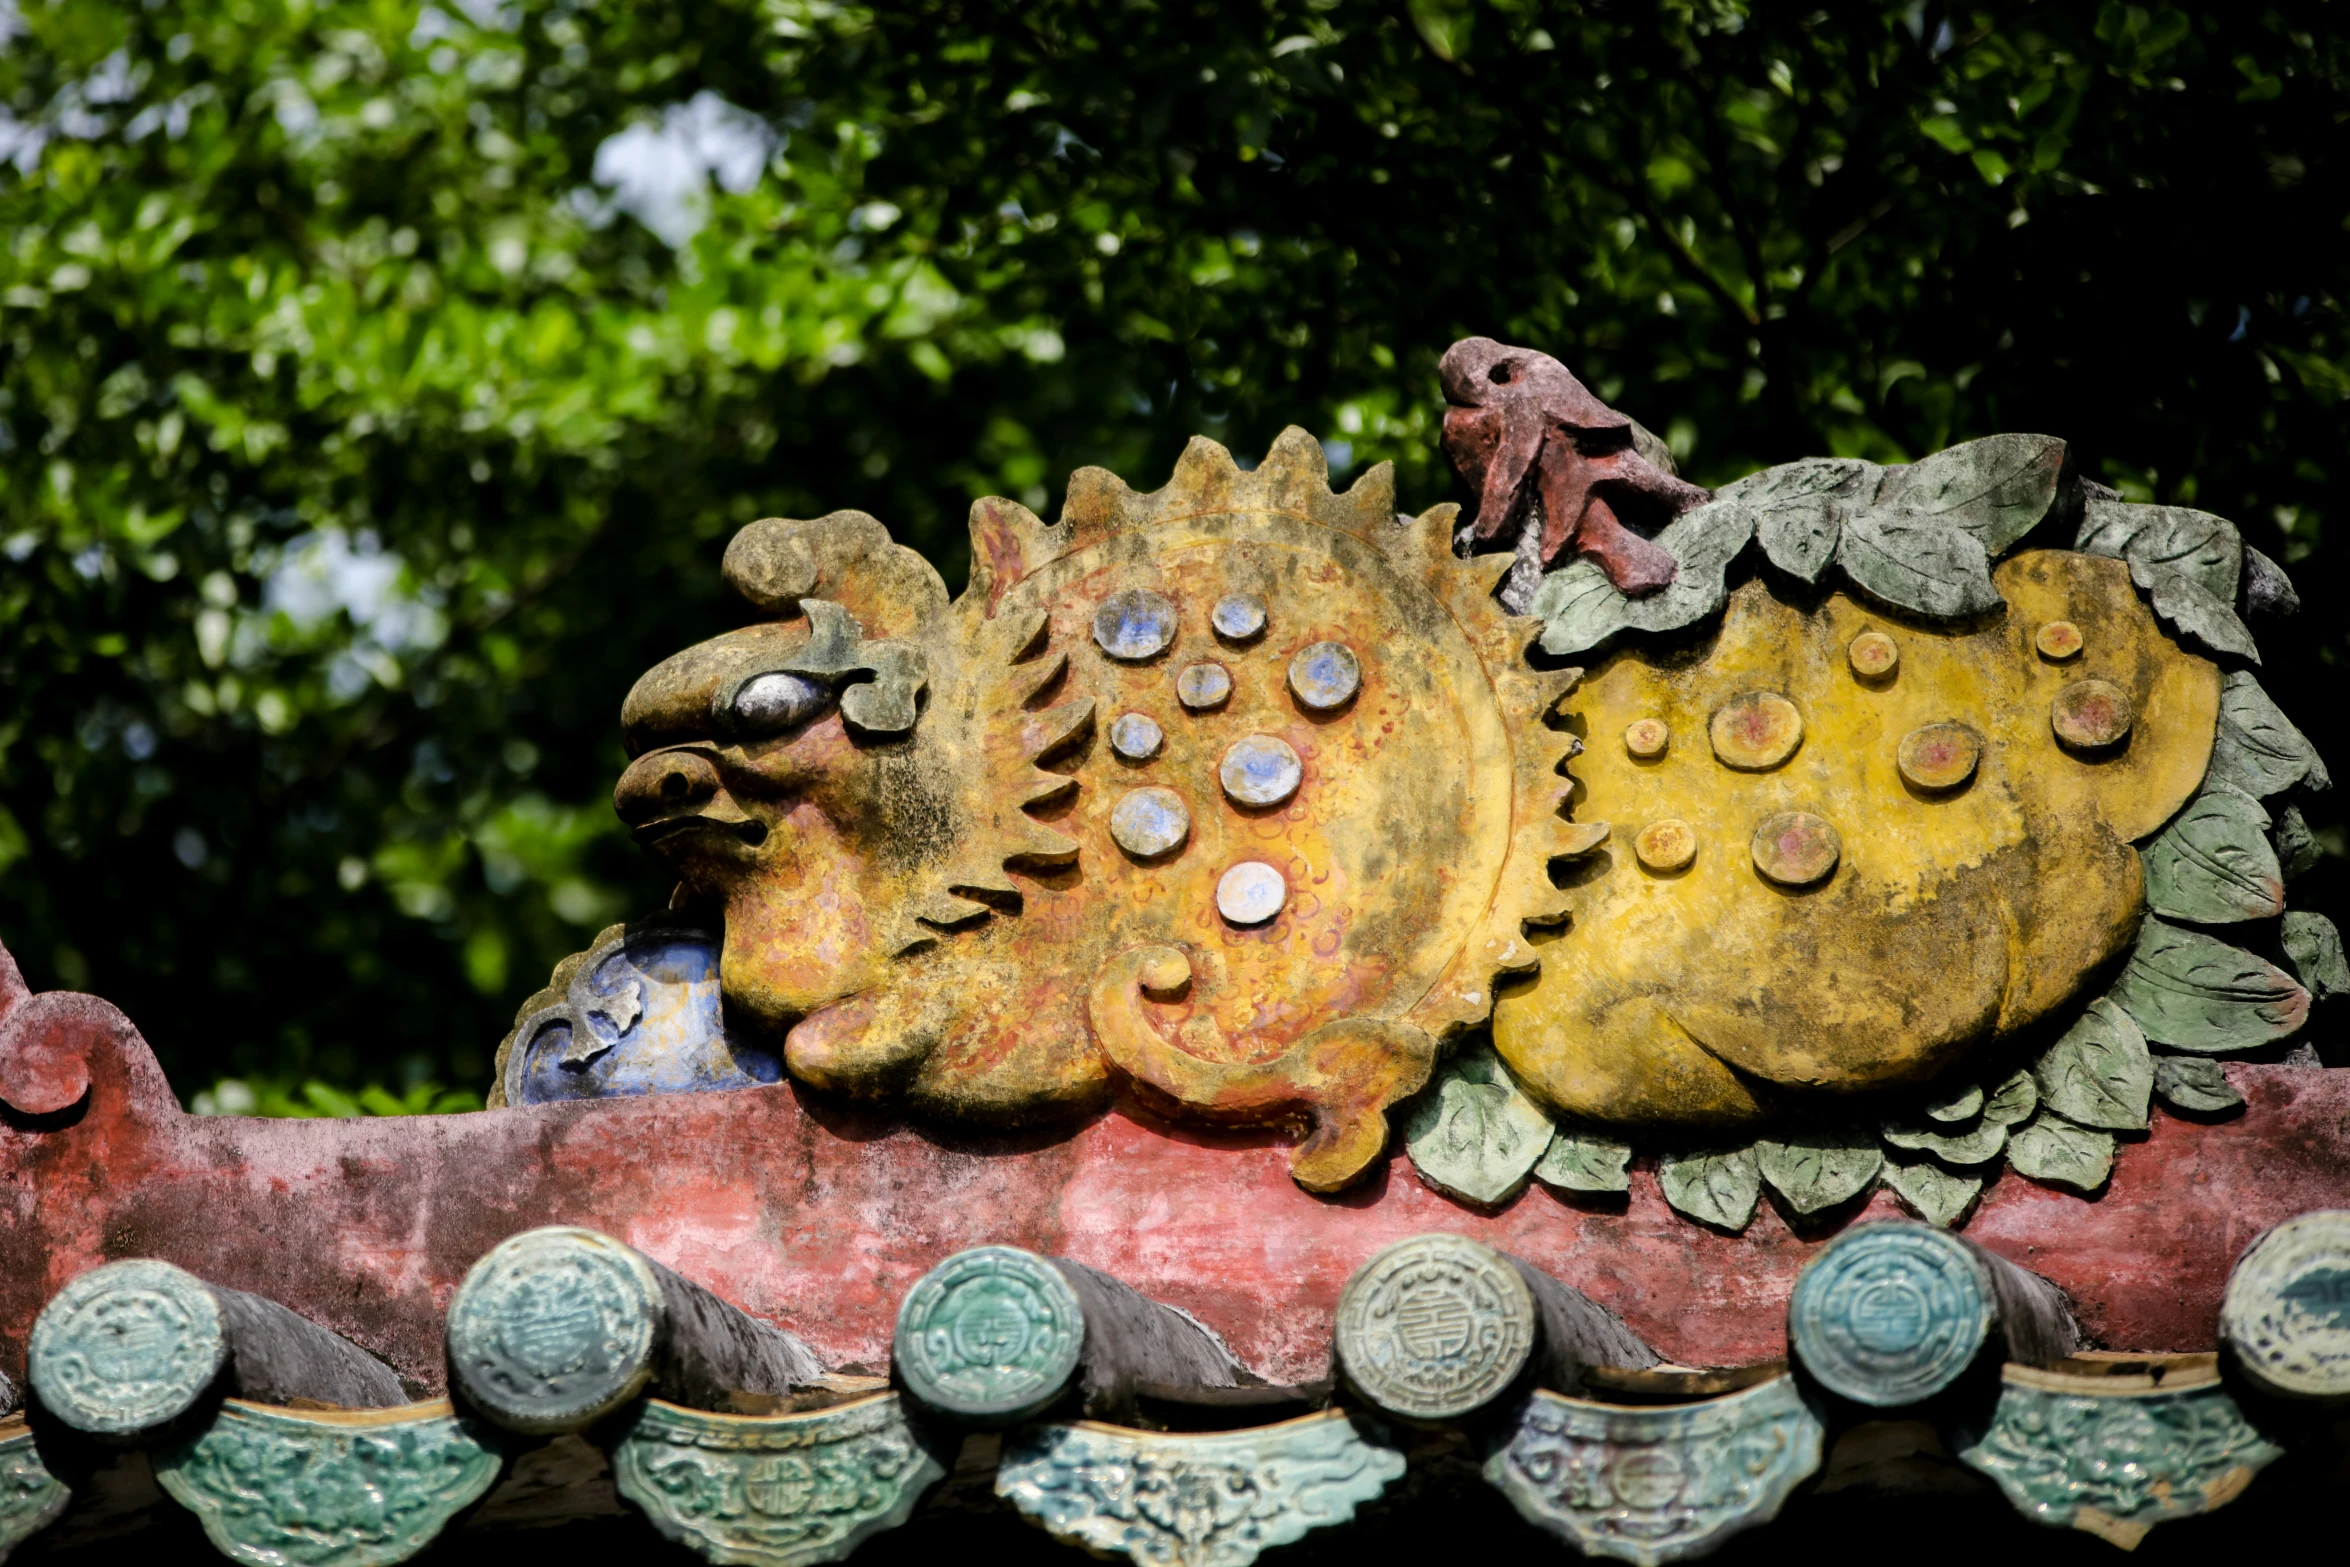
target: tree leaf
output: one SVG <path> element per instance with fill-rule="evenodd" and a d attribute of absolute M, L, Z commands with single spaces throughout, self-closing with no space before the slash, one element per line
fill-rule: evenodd
<path fill-rule="evenodd" d="M 2167 917 L 2208 924 L 2274 917 L 2284 909 L 2283 873 L 2266 834 L 2268 815 L 2255 799 L 2232 788 L 2209 788 L 2191 801 L 2142 852 L 2149 907 Z"/>
<path fill-rule="evenodd" d="M 1846 514 L 1870 504 L 1884 473 L 1876 464 L 1849 458 L 1822 458 L 1781 465 L 1752 474 L 1717 492 L 1717 499 L 1737 503 L 1752 514 L 1757 538 L 1772 565 L 1806 582 L 1816 582 L 1834 558 Z"/>
<path fill-rule="evenodd" d="M 1957 1175 L 1929 1159 L 1912 1162 L 1886 1160 L 1881 1179 L 1913 1212 L 1930 1223 L 1947 1228 L 1955 1226 L 1986 1184 L 1983 1175 Z"/>
<path fill-rule="evenodd" d="M 2011 1127 L 2029 1119 L 2037 1109 L 2039 1098 L 2035 1080 L 2029 1071 L 2018 1070 L 1996 1087 L 1985 1103 L 1982 1118 L 1987 1122 Z"/>
<path fill-rule="evenodd" d="M 1806 1133 L 1782 1141 L 1764 1140 L 1754 1145 L 1760 1174 L 1800 1212 L 1811 1213 L 1837 1205 L 1866 1190 L 1885 1161 L 1876 1140 L 1863 1131 L 1838 1133 Z"/>
<path fill-rule="evenodd" d="M 2154 1059 L 2154 1092 L 2167 1103 L 2179 1109 L 2196 1112 L 2214 1113 L 2242 1106 L 2243 1096 L 2228 1082 L 2222 1064 L 2209 1058 L 2165 1056 Z"/>
<path fill-rule="evenodd" d="M 1970 1085 L 1942 1100 L 1928 1103 L 1924 1108 L 1926 1116 L 1934 1120 L 1944 1122 L 1966 1122 L 1978 1116 L 1984 1107 L 1985 1097 L 1980 1085 Z"/>
<path fill-rule="evenodd" d="M 2093 498 L 2087 501 L 2074 548 L 2086 553 L 2126 559 L 2133 564 L 2166 567 L 2182 572 L 2222 606 L 2234 605 L 2242 572 L 2242 546 L 2236 527 L 2224 518 L 2187 508 L 2143 505 Z"/>
<path fill-rule="evenodd" d="M 2302 984 L 2318 999 L 2328 999 L 2350 992 L 2350 960 L 2346 960 L 2342 938 L 2335 924 L 2327 917 L 2310 911 L 2294 911 L 2284 915 L 2280 931 L 2281 944 L 2289 963 Z"/>
<path fill-rule="evenodd" d="M 1629 1190 L 1628 1165 L 1633 1151 L 1629 1145 L 1591 1133 L 1560 1128 L 1532 1173 L 1534 1178 L 1552 1187 L 1581 1192 L 1623 1192 Z"/>
<path fill-rule="evenodd" d="M 2227 783 L 2261 800 L 2305 781 L 2313 788 L 2330 788 L 2330 776 L 2314 747 L 2271 700 L 2248 671 L 2232 671 L 2223 680 L 2217 732 L 2206 782 Z"/>
<path fill-rule="evenodd" d="M 2081 1018 L 2044 1054 L 2033 1069 L 2042 1105 L 2078 1125 L 2118 1130 L 2142 1130 L 2147 1126 L 2155 1066 L 2143 1034 L 2128 1014 L 2107 998 L 2091 1001 Z"/>
<path fill-rule="evenodd" d="M 2182 635 L 2221 653 L 2260 663 L 2257 645 L 2252 633 L 2229 604 L 2213 596 L 2187 571 L 2165 564 L 2134 559 L 2128 561 L 2134 584 L 2147 594 L 2156 613 Z"/>
<path fill-rule="evenodd" d="M 2054 437 L 2009 433 L 1973 440 L 1931 455 L 1910 466 L 1889 470 L 1877 499 L 1878 510 L 1935 520 L 1968 532 L 1995 559 L 2044 517 L 2056 494 L 2066 452 L 2065 442 Z"/>
<path fill-rule="evenodd" d="M 2097 1192 L 2110 1175 L 2116 1144 L 2112 1133 L 2078 1126 L 2046 1110 L 2016 1134 L 2009 1151 L 2009 1165 L 2029 1178 L 2072 1186 L 2085 1193 Z"/>
<path fill-rule="evenodd" d="M 1666 1156 L 1659 1164 L 1660 1183 L 1670 1205 L 1691 1217 L 1733 1231 L 1743 1230 L 1754 1216 L 1760 1195 L 1760 1168 L 1754 1147 Z"/>
<path fill-rule="evenodd" d="M 2297 804 L 2288 804 L 2277 818 L 2273 835 L 2283 876 L 2289 881 L 2306 872 L 2322 858 L 2324 850 Z"/>
<path fill-rule="evenodd" d="M 1996 608 L 2002 603 L 1989 575 L 1989 559 L 1982 543 L 1971 534 L 1945 523 L 1872 511 L 1846 521 L 1837 559 L 1849 581 L 1892 606 L 1943 619 L 1964 617 Z"/>
<path fill-rule="evenodd" d="M 1898 1150 L 1927 1152 L 1952 1165 L 1976 1165 L 1995 1159 L 2004 1148 L 2008 1134 L 2008 1124 L 1979 1117 L 1972 1125 L 1955 1128 L 1933 1125 L 1887 1123 L 1880 1132 L 1886 1144 Z"/>
<path fill-rule="evenodd" d="M 2186 930 L 2149 915 L 2143 924 L 2135 951 L 2110 996 L 2133 1017 L 2147 1039 L 2192 1052 L 2217 1053 L 2253 1048 L 2293 1034 L 2306 1023 L 2310 995 L 2285 972 L 2252 954 L 2207 935 Z"/>
<path fill-rule="evenodd" d="M 1406 1128 L 1406 1146 L 1416 1169 L 1429 1184 L 1451 1196 L 1489 1207 L 1514 1196 L 1551 1143 L 1554 1128 L 1546 1115 L 1523 1093 L 1489 1044 L 1479 1042 L 1460 1051 L 1441 1068 L 1436 1086 L 1416 1103 Z"/>
<path fill-rule="evenodd" d="M 1528 608 L 1530 614 L 1546 623 L 1540 642 L 1544 651 L 1558 656 L 1586 652 L 1603 644 L 1626 626 L 1630 600 L 1616 589 L 1596 561 L 1580 558 L 1545 576 Z"/>

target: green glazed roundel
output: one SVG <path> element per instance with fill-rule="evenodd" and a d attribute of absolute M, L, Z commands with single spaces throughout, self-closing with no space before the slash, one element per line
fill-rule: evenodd
<path fill-rule="evenodd" d="M 1946 1388 L 1966 1370 L 1989 1336 L 1991 1291 L 1987 1270 L 1962 1241 L 1940 1230 L 1901 1222 L 1860 1226 L 1833 1241 L 1807 1265 L 1796 1286 L 1790 1308 L 1789 1335 L 1794 1352 L 1821 1385 L 1857 1402 L 1886 1408 L 1920 1401 Z"/>
<path fill-rule="evenodd" d="M 79 1275 L 53 1297 L 34 1323 L 29 1344 L 29 1378 L 40 1400 L 67 1425 L 100 1437 L 123 1437 L 160 1427 L 193 1406 L 220 1373 L 227 1352 L 218 1303 L 200 1279 L 168 1263 L 142 1259 L 113 1263 Z"/>
<path fill-rule="evenodd" d="M 921 1277 L 903 1303 L 894 1334 L 894 1353 L 904 1387 L 925 1405 L 968 1420 L 1015 1420 L 1042 1408 L 1061 1393 L 1077 1370 L 1084 1334 L 1083 1312 L 1075 1292 L 1051 1262 L 1021 1249 L 989 1245 L 960 1252 Z"/>
<path fill-rule="evenodd" d="M 556 1225 L 513 1236 L 482 1257 L 467 1274 L 452 1304 L 446 1326 L 452 1381 L 468 1401 L 502 1426 L 532 1435 L 580 1430 L 636 1397 L 650 1380 L 654 1345 L 667 1311 L 660 1281 L 644 1258 L 623 1244 L 591 1230 Z"/>

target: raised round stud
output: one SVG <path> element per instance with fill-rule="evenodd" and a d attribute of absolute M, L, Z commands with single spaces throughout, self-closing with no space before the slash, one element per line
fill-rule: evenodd
<path fill-rule="evenodd" d="M 1281 804 L 1295 794 L 1302 781 L 1302 764 L 1295 751 L 1284 741 L 1274 736 L 1258 734 L 1244 737 L 1226 750 L 1219 767 L 1219 778 L 1224 791 L 1237 804 L 1249 807 L 1269 807 Z"/>
<path fill-rule="evenodd" d="M 1130 855 L 1145 859 L 1169 853 L 1183 844 L 1190 830 L 1189 812 L 1182 798 L 1172 789 L 1154 786 L 1131 790 L 1121 798 L 1111 813 L 1110 828 L 1114 840 Z"/>
<path fill-rule="evenodd" d="M 1848 664 L 1856 675 L 1866 679 L 1877 679 L 1891 674 L 1897 667 L 1900 655 L 1899 646 L 1890 635 L 1876 631 L 1866 631 L 1855 637 L 1847 647 Z"/>
<path fill-rule="evenodd" d="M 1113 752 L 1123 759 L 1138 762 L 1147 760 L 1157 755 L 1165 740 L 1160 724 L 1146 715 L 1136 712 L 1127 712 L 1118 716 L 1109 727 L 1109 740 Z"/>
<path fill-rule="evenodd" d="M 1944 721 L 1921 726 L 1904 737 L 1897 748 L 1897 765 L 1903 778 L 1918 789 L 1940 791 L 1955 789 L 1973 777 L 1981 757 L 1981 740 L 1974 730 L 1965 725 Z"/>
<path fill-rule="evenodd" d="M 1650 871 L 1667 872 L 1682 870 L 1693 861 L 1697 847 L 1696 835 L 1688 823 L 1680 819 L 1668 818 L 1647 825 L 1635 836 L 1633 846 L 1636 857 Z"/>
<path fill-rule="evenodd" d="M 1253 594 L 1235 592 L 1224 596 L 1214 606 L 1211 616 L 1212 625 L 1218 635 L 1228 640 L 1240 642 L 1256 637 L 1264 630 L 1267 620 L 1266 607 L 1262 600 Z"/>
<path fill-rule="evenodd" d="M 1292 658 L 1288 671 L 1289 686 L 1301 704 L 1316 712 L 1334 711 L 1353 698 L 1361 687 L 1360 665 L 1354 653 L 1342 643 L 1324 641 L 1309 645 Z"/>
<path fill-rule="evenodd" d="M 2072 681 L 2057 694 L 2051 705 L 2051 725 L 2058 738 L 2066 744 L 2086 749 L 2097 749 L 2116 744 L 2128 735 L 2135 719 L 2129 695 L 2114 683 L 2093 677 Z"/>
<path fill-rule="evenodd" d="M 1764 770 L 1778 765 L 1792 755 L 1803 739 L 1804 727 L 1800 713 L 1786 697 L 1770 692 L 1747 692 L 1733 697 L 1712 715 L 1708 732 L 1716 757 L 1726 765 L 1743 770 Z"/>
<path fill-rule="evenodd" d="M 1635 721 L 1626 728 L 1623 739 L 1627 754 L 1639 759 L 1653 759 L 1664 754 L 1670 745 L 1670 729 L 1662 719 L 1645 717 Z"/>
<path fill-rule="evenodd" d="M 2350 1397 L 2350 1211 L 2320 1210 L 2286 1220 L 2260 1236 L 2242 1255 L 2228 1280 L 2220 1315 L 2221 1334 L 2245 1375 L 2263 1390 L 2287 1397 L 2335 1400 Z"/>
<path fill-rule="evenodd" d="M 1216 892 L 1218 909 L 1225 919 L 1235 925 L 1250 926 L 1263 924 L 1278 915 L 1286 902 L 1287 885 L 1283 874 L 1273 866 L 1257 861 L 1246 861 L 1229 868 L 1219 880 Z"/>
<path fill-rule="evenodd" d="M 1211 662 L 1187 666 L 1178 674 L 1177 689 L 1179 700 L 1187 710 L 1198 711 L 1213 709 L 1228 701 L 1233 689 L 1233 680 L 1223 665 Z"/>
<path fill-rule="evenodd" d="M 1129 661 L 1147 659 L 1164 651 L 1173 641 L 1177 627 L 1176 605 L 1164 595 L 1145 589 L 1129 589 L 1110 596 L 1098 609 L 1092 625 L 1097 644 L 1112 658 Z"/>
<path fill-rule="evenodd" d="M 1043 1409 L 1065 1390 L 1077 1371 L 1086 1329 L 1079 1297 L 1056 1267 L 1041 1256 L 1010 1246 L 984 1246 L 955 1254 L 920 1278 L 902 1303 L 893 1335 L 893 1354 L 902 1384 L 920 1402 L 941 1412 L 974 1422 L 1010 1423 Z"/>
<path fill-rule="evenodd" d="M 468 1272 L 450 1306 L 446 1330 L 452 1383 L 468 1402 L 506 1428 L 537 1435 L 576 1431 L 624 1406 L 642 1391 L 652 1376 L 653 1349 L 668 1309 L 659 1279 L 641 1255 L 608 1236 L 582 1228 L 552 1225 L 510 1237 L 479 1259 Z"/>
<path fill-rule="evenodd" d="M 120 1438 L 155 1429 L 182 1415 L 203 1397 L 221 1371 L 228 1350 L 217 1299 L 200 1279 L 169 1263 L 142 1259 L 110 1263 L 75 1277 L 46 1304 L 33 1325 L 28 1344 L 29 1378 L 42 1403 L 67 1425 L 90 1435 Z"/>
<path fill-rule="evenodd" d="M 1749 845 L 1756 868 L 1771 881 L 1791 887 L 1807 886 L 1822 880 L 1834 870 L 1840 857 L 1840 838 L 1834 827 L 1818 815 L 1793 810 L 1768 816 L 1757 826 Z"/>
<path fill-rule="evenodd" d="M 1859 1403 L 1885 1408 L 1918 1402 L 1951 1385 L 1972 1363 L 1990 1333 L 1992 1291 L 1988 1271 L 1958 1238 L 1920 1224 L 1873 1223 L 1855 1227 L 1829 1243 L 1799 1275 L 1789 1308 L 1789 1339 L 1795 1355 L 1823 1386 Z"/>
<path fill-rule="evenodd" d="M 1405 1420 L 1435 1422 L 1462 1419 L 1504 1394 L 1522 1373 L 1535 1344 L 1535 1304 L 1531 1291 L 1508 1260 L 1474 1240 L 1451 1234 L 1428 1234 L 1398 1242 L 1379 1251 L 1353 1275 L 1342 1292 L 1335 1321 L 1336 1358 L 1343 1377 L 1367 1402 Z"/>
<path fill-rule="evenodd" d="M 2042 624 L 2035 633 L 2035 647 L 2042 656 L 2052 661 L 2068 660 L 2081 652 L 2084 644 L 2080 629 L 2072 622 L 2060 620 Z"/>

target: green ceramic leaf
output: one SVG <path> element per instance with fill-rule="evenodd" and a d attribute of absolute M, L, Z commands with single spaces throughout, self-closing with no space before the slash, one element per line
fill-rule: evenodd
<path fill-rule="evenodd" d="M 1754 1145 L 1760 1174 L 1800 1212 L 1812 1213 L 1846 1201 L 1869 1187 L 1884 1162 L 1878 1143 L 1862 1131 L 1802 1134 L 1784 1141 L 1764 1140 Z"/>
<path fill-rule="evenodd" d="M 2206 782 L 2226 783 L 2262 800 L 2304 781 L 2314 788 L 2330 788 L 2330 776 L 2314 748 L 2268 696 L 2249 672 L 2238 670 L 2228 674 L 2223 682 L 2217 732 Z"/>
<path fill-rule="evenodd" d="M 1545 577 L 1530 606 L 1530 613 L 1546 622 L 1541 644 L 1546 652 L 1563 655 L 1590 651 L 1625 629 L 1652 632 L 1679 629 L 1720 611 L 1727 599 L 1726 568 L 1753 535 L 1753 519 L 1736 504 L 1715 501 L 1679 516 L 1659 533 L 1655 542 L 1674 556 L 1680 569 L 1666 588 L 1636 599 L 1619 593 L 1596 563 L 1580 559 Z"/>
<path fill-rule="evenodd" d="M 2143 1130 L 2147 1124 L 2154 1066 L 2145 1038 L 2129 1015 L 2107 998 L 2091 1001 L 2081 1018 L 2044 1054 L 2033 1070 L 2043 1106 L 2079 1125 L 2117 1130 Z"/>
<path fill-rule="evenodd" d="M 1908 467 L 1888 470 L 1876 501 L 1878 510 L 1936 520 L 1969 533 L 1995 559 L 2044 517 L 2055 496 L 2066 450 L 2064 441 L 2052 437 L 2010 433 L 1975 440 L 1938 452 Z"/>
<path fill-rule="evenodd" d="M 2147 1039 L 2185 1050 L 2216 1053 L 2254 1048 L 2291 1035 L 2306 1023 L 2310 995 L 2285 972 L 2256 956 L 2200 932 L 2188 931 L 2151 916 L 2144 921 L 2135 951 L 2110 996 L 2133 1017 Z"/>
<path fill-rule="evenodd" d="M 1808 460 L 1763 470 L 1717 492 L 1717 499 L 1735 502 L 1752 514 L 1757 540 L 1773 565 L 1805 582 L 1815 582 L 1833 560 L 1846 514 L 1870 504 L 1884 472 L 1874 464 L 1859 459 L 1829 458 Z"/>
<path fill-rule="evenodd" d="M 2012 1127 L 2029 1119 L 2038 1107 L 2039 1098 L 2035 1081 L 2029 1071 L 2019 1070 L 2003 1081 L 1992 1091 L 1984 1106 L 1983 1115 L 1984 1122 Z"/>
<path fill-rule="evenodd" d="M 2147 594 L 2156 613 L 2182 635 L 2218 652 L 2260 663 L 2255 637 L 2230 605 L 2210 595 L 2194 578 L 2176 568 L 2134 560 L 2129 562 L 2133 583 Z"/>
<path fill-rule="evenodd" d="M 1942 1100 L 1928 1103 L 1924 1108 L 1926 1115 L 1937 1122 L 1959 1122 L 1971 1120 L 1979 1114 L 1984 1107 L 1985 1097 L 1980 1085 L 1970 1085 Z"/>
<path fill-rule="evenodd" d="M 2161 915 L 2197 923 L 2214 924 L 2273 917 L 2284 909 L 2283 873 L 2266 834 L 2268 815 L 2255 799 L 2232 788 L 2209 788 L 2191 801 L 2142 852 L 2148 904 Z"/>
<path fill-rule="evenodd" d="M 2086 504 L 2074 547 L 2085 553 L 2116 557 L 2182 573 L 2222 606 L 2234 604 L 2242 571 L 2242 546 L 2235 526 L 2221 517 L 2187 508 L 2141 505 L 2091 498 Z"/>
<path fill-rule="evenodd" d="M 1882 1171 L 1883 1182 L 1915 1213 L 1928 1222 L 1945 1228 L 1955 1225 L 1986 1184 L 1981 1174 L 1959 1175 L 1927 1159 L 1909 1163 L 1888 1159 Z"/>
<path fill-rule="evenodd" d="M 2009 1150 L 2009 1164 L 2020 1173 L 2035 1179 L 2067 1185 L 2084 1192 L 2093 1192 L 2102 1186 L 2110 1174 L 2116 1143 L 2111 1133 L 2079 1126 L 2045 1111 L 2030 1124 L 2018 1131 Z"/>
<path fill-rule="evenodd" d="M 1878 511 L 1857 515 L 1846 522 L 1837 558 L 1848 580 L 1892 606 L 1943 619 L 1964 617 L 1999 607 L 2002 602 L 1989 575 L 1989 558 L 1981 540 L 1959 528 L 1933 520 Z"/>
<path fill-rule="evenodd" d="M 1631 601 L 1615 589 L 1598 563 L 1580 558 L 1545 576 L 1529 607 L 1529 613 L 1545 623 L 1540 645 L 1546 652 L 1564 656 L 1590 650 L 1609 640 L 1627 624 L 1625 612 Z"/>
<path fill-rule="evenodd" d="M 2208 1058 L 2164 1056 L 2154 1059 L 2154 1092 L 2167 1103 L 2181 1110 L 2210 1113 L 2228 1110 L 2243 1105 L 2244 1099 L 2228 1082 L 2222 1064 Z"/>
<path fill-rule="evenodd" d="M 1952 1126 L 1921 1124 L 1887 1123 L 1882 1129 L 1883 1142 L 1898 1150 L 1928 1152 L 1950 1164 L 1965 1165 L 1981 1164 L 1996 1158 L 2007 1143 L 2008 1124 L 1979 1118 L 1971 1124 Z"/>
<path fill-rule="evenodd" d="M 1834 559 L 1842 534 L 1842 515 L 1833 505 L 1777 507 L 1754 512 L 1756 535 L 1768 560 L 1775 566 L 1807 583 L 1816 582 Z"/>
<path fill-rule="evenodd" d="M 1687 1215 L 1732 1231 L 1742 1230 L 1753 1218 L 1760 1196 L 1760 1171 L 1756 1151 L 1749 1147 L 1732 1150 L 1715 1150 L 1665 1157 L 1660 1163 L 1660 1182 L 1669 1204 Z"/>
<path fill-rule="evenodd" d="M 2303 985 L 2318 999 L 2327 999 L 2350 992 L 2350 961 L 2346 961 L 2341 935 L 2331 919 L 2313 912 L 2296 911 L 2285 914 L 2280 927 L 2281 944 L 2288 960 Z"/>
<path fill-rule="evenodd" d="M 1546 1115 L 1523 1093 L 1488 1043 L 1479 1042 L 1461 1050 L 1440 1068 L 1436 1085 L 1415 1104 L 1406 1129 L 1406 1148 L 1422 1178 L 1444 1193 L 1478 1205 L 1496 1205 L 1518 1192 L 1551 1142 L 1554 1128 Z"/>
<path fill-rule="evenodd" d="M 1561 1129 L 1532 1171 L 1534 1178 L 1554 1188 L 1587 1192 L 1623 1192 L 1629 1190 L 1628 1165 L 1633 1151 L 1629 1145 L 1586 1132 Z"/>
<path fill-rule="evenodd" d="M 2275 821 L 2274 840 L 2283 876 L 2289 881 L 2304 873 L 2317 863 L 2324 851 L 2297 804 L 2287 804 Z"/>

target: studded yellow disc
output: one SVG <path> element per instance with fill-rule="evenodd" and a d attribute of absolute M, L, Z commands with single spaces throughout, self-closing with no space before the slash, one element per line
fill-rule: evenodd
<path fill-rule="evenodd" d="M 1803 720 L 1794 705 L 1785 697 L 1773 692 L 1742 692 L 1713 712 L 1708 731 L 1716 757 L 1728 766 L 1744 770 L 1762 770 L 1780 765 L 1795 751 L 1804 736 Z"/>
<path fill-rule="evenodd" d="M 2083 637 L 2078 627 L 2070 621 L 2059 620 L 2041 624 L 2035 635 L 2035 646 L 2041 655 L 2053 661 L 2067 660 L 2080 653 L 2083 646 Z"/>
<path fill-rule="evenodd" d="M 1643 865 L 1652 871 L 1667 872 L 1683 869 L 1693 861 L 1697 845 L 1695 833 L 1687 822 L 1669 818 L 1649 824 L 1634 839 L 1634 852 Z"/>
<path fill-rule="evenodd" d="M 1757 869 L 1770 880 L 1787 886 L 1805 886 L 1819 881 L 1833 871 L 1840 857 L 1840 837 L 1833 826 L 1822 818 L 1808 812 L 1794 811 L 1767 816 L 1757 827 L 1749 846 Z"/>
<path fill-rule="evenodd" d="M 1863 633 L 1853 639 L 1847 650 L 1848 662 L 1855 674 L 1863 678 L 1880 678 L 1893 672 L 1899 661 L 1899 646 L 1888 634 L 1871 630 Z"/>
<path fill-rule="evenodd" d="M 1944 721 L 1921 726 L 1904 737 L 1897 750 L 1897 764 L 1904 779 L 1919 789 L 1942 791 L 1956 788 L 1973 776 L 1981 757 L 1981 740 L 1974 730 L 1962 724 Z"/>
<path fill-rule="evenodd" d="M 1636 758 L 1649 759 L 1663 755 L 1670 743 L 1670 729 L 1663 720 L 1652 717 L 1638 719 L 1624 731 L 1624 742 L 1627 752 Z"/>
<path fill-rule="evenodd" d="M 2128 735 L 2135 720 L 2129 695 L 2117 685 L 2099 678 L 2086 678 L 2070 683 L 2054 697 L 2051 707 L 2051 724 L 2058 738 L 2069 745 L 2085 748 L 2102 748 L 2119 742 Z"/>

